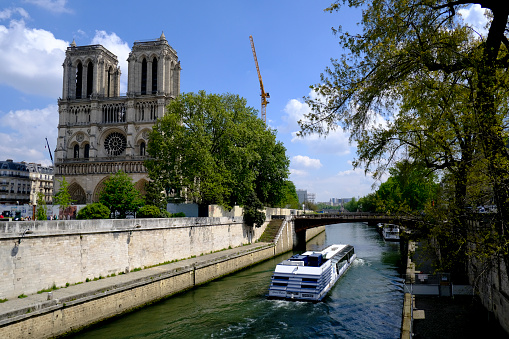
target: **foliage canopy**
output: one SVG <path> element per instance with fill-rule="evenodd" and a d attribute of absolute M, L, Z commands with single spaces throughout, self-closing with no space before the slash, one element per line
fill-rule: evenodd
<path fill-rule="evenodd" d="M 440 226 L 428 229 L 445 252 L 466 254 L 465 207 L 475 201 L 472 197 L 490 192 L 498 213 L 489 233 L 498 235 L 483 244 L 477 242 L 477 249 L 504 257 L 509 266 L 508 218 L 509 214 L 509 154 L 506 148 L 507 133 L 505 128 L 509 85 L 509 48 L 508 29 L 509 7 L 501 1 L 435 0 L 337 0 L 327 10 L 331 12 L 340 11 L 343 6 L 360 7 L 364 10 L 361 21 L 362 34 L 351 34 L 335 28 L 341 44 L 349 53 L 332 61 L 332 67 L 326 68 L 320 83 L 312 87 L 317 95 L 306 99 L 312 110 L 301 123 L 301 134 L 314 133 L 327 133 L 340 125 L 351 132 L 351 138 L 359 144 L 356 166 L 366 165 L 366 170 L 372 170 L 378 178 L 402 155 L 425 166 L 429 171 L 440 171 L 443 180 L 450 180 L 449 198 L 440 206 L 449 206 L 441 221 L 433 221 Z M 460 10 L 472 4 L 479 4 L 487 10 L 487 34 L 482 36 L 461 19 Z M 483 172 L 484 186 L 491 189 L 474 189 L 475 175 Z M 377 123 L 382 117 L 386 118 L 383 123 Z M 443 227 L 445 219 L 450 227 Z M 389 181 L 385 187 L 395 184 Z M 429 213 L 435 217 L 441 213 Z"/>
<path fill-rule="evenodd" d="M 170 200 L 179 202 L 188 200 L 202 205 L 217 204 L 229 209 L 236 204 L 243 206 L 252 201 L 257 200 L 264 205 L 275 206 L 279 204 L 286 198 L 285 181 L 288 176 L 289 161 L 285 153 L 286 149 L 276 138 L 276 132 L 270 129 L 257 117 L 254 109 L 246 106 L 246 100 L 236 95 L 228 94 L 208 94 L 201 90 L 198 94 L 190 93 L 183 94 L 171 102 L 167 108 L 167 114 L 155 124 L 151 133 L 148 148 L 151 159 L 145 163 L 150 177 L 156 184 L 164 187 Z"/>
<path fill-rule="evenodd" d="M 99 202 L 108 207 L 113 212 L 117 212 L 120 214 L 120 218 L 125 218 L 126 212 L 129 211 L 136 212 L 140 207 L 144 205 L 143 199 L 141 198 L 140 194 L 132 182 L 132 179 L 127 174 L 122 171 L 119 171 L 105 181 L 103 190 L 101 192 L 99 198 Z"/>

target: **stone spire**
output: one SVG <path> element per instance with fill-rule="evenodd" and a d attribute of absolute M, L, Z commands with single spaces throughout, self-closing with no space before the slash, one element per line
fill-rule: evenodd
<path fill-rule="evenodd" d="M 166 40 L 166 38 L 163 31 L 162 32 L 162 33 L 159 39 L 160 40 Z"/>
<path fill-rule="evenodd" d="M 73 39 L 73 40 L 71 44 L 69 45 L 72 47 L 76 47 L 76 44 L 74 38 Z"/>

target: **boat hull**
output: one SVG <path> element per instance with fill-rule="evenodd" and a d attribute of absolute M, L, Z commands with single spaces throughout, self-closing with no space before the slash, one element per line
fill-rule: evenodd
<path fill-rule="evenodd" d="M 319 302 L 324 298 L 337 281 L 348 269 L 356 258 L 353 247 L 349 245 L 333 245 L 320 252 L 306 252 L 302 255 L 295 256 L 277 265 L 269 288 L 268 299 L 281 299 L 295 301 L 304 301 Z M 324 256 L 323 262 L 317 263 L 313 262 L 314 257 Z M 307 262 L 307 258 L 311 261 Z"/>

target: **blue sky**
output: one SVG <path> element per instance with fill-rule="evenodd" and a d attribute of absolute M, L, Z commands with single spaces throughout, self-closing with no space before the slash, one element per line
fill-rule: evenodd
<path fill-rule="evenodd" d="M 65 56 L 65 50 L 74 39 L 77 45 L 101 44 L 117 55 L 122 72 L 121 94 L 126 92 L 127 58 L 134 40 L 157 39 L 163 31 L 170 45 L 177 51 L 181 65 L 181 92 L 235 93 L 247 99 L 248 105 L 260 110 L 260 88 L 248 36 L 253 36 L 265 89 L 271 96 L 267 109 L 267 123 L 277 131 L 278 140 L 284 143 L 290 161 L 291 179 L 297 187 L 316 194 L 316 201 L 327 201 L 331 198 L 346 198 L 363 196 L 371 192 L 374 181 L 361 169 L 353 170 L 351 163 L 355 156 L 355 145 L 349 145 L 347 134 L 339 130 L 324 138 L 315 135 L 296 139 L 295 134 L 299 129 L 297 122 L 309 109 L 302 98 L 310 94 L 309 86 L 319 82 L 321 73 L 330 63 L 330 57 L 339 57 L 343 52 L 330 28 L 341 26 L 348 31 L 359 30 L 355 23 L 360 20 L 360 12 L 346 8 L 340 13 L 330 13 L 322 11 L 332 2 L 328 0 L 234 1 L 157 1 L 35 0 L 3 1 L 0 5 L 0 159 L 51 164 L 44 138 L 47 137 L 53 152 L 57 137 L 58 112 L 57 101 L 62 92 L 62 66 Z M 464 13 L 478 21 L 480 8 Z"/>

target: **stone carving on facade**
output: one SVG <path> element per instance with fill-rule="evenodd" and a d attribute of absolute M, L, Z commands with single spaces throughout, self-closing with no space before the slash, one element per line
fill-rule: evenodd
<path fill-rule="evenodd" d="M 176 52 L 162 34 L 161 38 L 150 41 L 135 41 L 128 59 L 128 97 L 120 96 L 120 70 L 117 57 L 101 45 L 83 46 L 72 46 L 67 49 L 63 65 L 64 77 L 63 97 L 68 101 L 59 100 L 59 121 L 58 154 L 55 163 L 55 169 L 59 177 L 66 175 L 72 176 L 73 180 L 87 195 L 81 194 L 79 199 L 85 199 L 89 204 L 93 198 L 101 180 L 121 169 L 132 177 L 134 181 L 148 180 L 148 175 L 142 161 L 138 157 L 136 146 L 143 141 L 148 143 L 150 130 L 165 105 L 173 98 L 178 96 L 179 85 L 169 85 L 174 81 L 178 82 L 179 77 L 173 69 L 178 60 Z M 146 86 L 147 93 L 140 97 L 141 73 L 141 62 L 145 56 L 149 73 L 154 59 L 158 60 L 157 78 L 157 89 L 151 87 L 149 74 Z M 79 152 L 72 152 L 76 142 L 81 143 Z M 93 93 L 87 92 L 89 81 L 93 81 Z M 81 64 L 82 69 L 79 83 L 77 69 Z M 85 156 L 84 148 L 93 151 Z M 94 72 L 88 73 L 90 62 Z M 63 145 L 70 146 L 67 150 Z M 156 95 L 150 90 L 156 90 Z"/>

